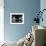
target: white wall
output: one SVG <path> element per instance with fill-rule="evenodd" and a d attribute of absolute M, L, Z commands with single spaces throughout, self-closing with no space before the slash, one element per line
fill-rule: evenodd
<path fill-rule="evenodd" d="M 4 1 L 2 0 L 0 0 L 0 42 L 3 42 L 4 40 L 4 7 L 3 9 L 4 5 Z"/>

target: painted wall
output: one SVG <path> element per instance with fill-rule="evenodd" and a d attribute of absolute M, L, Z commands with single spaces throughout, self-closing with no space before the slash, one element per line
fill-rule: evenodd
<path fill-rule="evenodd" d="M 3 9 L 4 5 L 4 2 L 3 1 L 5 0 L 0 0 L 0 42 L 4 41 L 4 7 Z"/>
<path fill-rule="evenodd" d="M 44 11 L 42 16 L 43 18 L 43 23 L 41 20 L 40 25 L 45 26 L 46 26 L 46 11 Z M 41 11 L 44 9 L 46 9 L 46 0 L 41 0 L 40 3 L 40 7 Z"/>
<path fill-rule="evenodd" d="M 10 41 L 17 41 L 21 38 L 25 36 L 29 31 L 31 31 L 32 26 L 32 22 L 35 16 L 36 17 L 38 15 L 34 14 L 39 11 L 40 7 L 40 0 L 4 0 L 4 30 L 5 40 Z M 24 24 L 16 25 L 18 24 L 12 25 L 10 23 L 10 14 L 11 12 L 16 13 L 24 13 Z"/>

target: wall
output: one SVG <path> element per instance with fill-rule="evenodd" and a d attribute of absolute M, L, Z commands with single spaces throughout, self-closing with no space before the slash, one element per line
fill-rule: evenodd
<path fill-rule="evenodd" d="M 40 10 L 40 0 L 4 0 L 4 30 L 5 40 L 10 41 L 17 41 L 21 38 L 25 36 L 30 30 L 31 32 L 32 25 L 32 21 L 34 18 L 35 17 L 38 15 L 34 14 Z M 16 25 L 18 24 L 12 25 L 10 23 L 10 14 L 11 12 L 18 13 L 24 13 L 24 24 Z"/>
<path fill-rule="evenodd" d="M 5 0 L 0 0 L 0 42 L 4 41 L 4 2 L 3 1 Z"/>
<path fill-rule="evenodd" d="M 46 9 L 46 0 L 40 0 L 40 7 L 41 11 L 44 9 Z M 41 20 L 40 25 L 41 25 L 46 27 L 46 19 L 45 21 L 46 17 L 46 11 L 44 11 L 42 16 L 43 18 L 43 23 Z"/>

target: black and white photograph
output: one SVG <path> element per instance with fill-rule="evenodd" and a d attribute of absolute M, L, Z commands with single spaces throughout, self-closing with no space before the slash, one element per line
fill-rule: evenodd
<path fill-rule="evenodd" d="M 24 13 L 10 13 L 10 24 L 24 24 Z"/>

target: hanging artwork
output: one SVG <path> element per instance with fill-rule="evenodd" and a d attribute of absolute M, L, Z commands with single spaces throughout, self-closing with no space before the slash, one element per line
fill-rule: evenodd
<path fill-rule="evenodd" d="M 24 13 L 10 13 L 10 24 L 24 24 Z"/>

